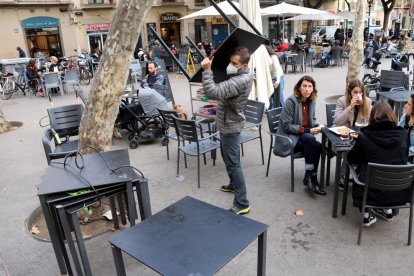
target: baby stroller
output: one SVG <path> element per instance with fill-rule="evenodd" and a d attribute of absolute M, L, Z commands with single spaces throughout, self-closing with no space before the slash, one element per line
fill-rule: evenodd
<path fill-rule="evenodd" d="M 166 130 L 163 121 L 158 112 L 157 107 L 161 109 L 168 109 L 167 100 L 155 90 L 146 86 L 145 88 L 140 88 L 139 93 L 139 98 L 133 102 L 129 104 L 123 101 L 120 106 L 120 111 L 116 122 L 117 126 L 125 127 L 132 131 L 128 138 L 130 139 L 129 145 L 131 149 L 137 148 L 139 142 L 152 142 L 159 138 L 164 137 Z"/>

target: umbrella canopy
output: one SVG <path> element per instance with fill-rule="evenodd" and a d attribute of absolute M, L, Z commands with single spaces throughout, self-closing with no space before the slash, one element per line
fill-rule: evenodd
<path fill-rule="evenodd" d="M 347 20 L 352 21 L 354 21 L 355 20 L 356 12 L 348 11 L 342 11 L 336 14 L 339 15 L 343 16 L 347 18 Z"/>
<path fill-rule="evenodd" d="M 323 13 L 325 14 L 306 14 L 295 16 L 285 20 L 286 21 L 309 20 L 339 20 L 348 19 L 345 17 L 340 15 L 328 13 Z"/>
<path fill-rule="evenodd" d="M 265 103 L 266 108 L 270 107 L 269 106 L 269 98 L 273 92 L 273 85 L 270 72 L 270 65 L 272 61 L 265 47 L 266 46 L 261 45 L 251 56 L 249 64 L 249 68 L 253 71 L 255 70 L 256 79 L 253 83 L 252 89 L 249 96 L 250 99 L 259 101 Z M 262 33 L 262 20 L 261 16 L 259 0 L 240 0 L 240 10 L 255 27 Z M 240 19 L 240 28 L 244 29 L 248 31 L 252 32 L 252 30 L 244 20 Z"/>
<path fill-rule="evenodd" d="M 261 10 L 261 14 L 264 16 L 278 15 L 282 16 L 286 16 L 302 14 L 325 14 L 328 12 L 299 6 L 288 4 L 283 2 L 279 4 L 262 9 Z"/>
<path fill-rule="evenodd" d="M 183 17 L 178 20 L 183 20 L 191 18 L 200 17 L 217 16 L 221 16 L 219 12 L 216 10 L 214 6 L 209 6 L 211 7 L 205 8 L 203 9 Z M 227 15 L 234 15 L 238 14 L 231 6 L 228 2 L 225 1 L 218 4 L 218 5 L 221 9 Z M 235 5 L 238 9 L 239 7 L 239 3 L 232 1 Z"/>

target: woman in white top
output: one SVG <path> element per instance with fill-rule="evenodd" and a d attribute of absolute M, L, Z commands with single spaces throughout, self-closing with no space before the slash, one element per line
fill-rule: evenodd
<path fill-rule="evenodd" d="M 280 106 L 284 106 L 284 96 L 283 92 L 284 88 L 284 77 L 283 70 L 280 64 L 279 59 L 275 52 L 274 51 L 270 46 L 266 46 L 266 48 L 271 58 L 272 62 L 269 66 L 270 66 L 270 71 L 275 93 L 277 88 L 279 88 L 280 98 L 279 97 L 280 102 Z M 270 98 L 270 104 L 269 109 L 273 108 L 275 106 L 273 100 L 273 93 Z"/>

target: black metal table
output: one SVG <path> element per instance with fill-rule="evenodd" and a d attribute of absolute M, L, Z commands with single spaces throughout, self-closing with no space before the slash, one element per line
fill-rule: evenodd
<path fill-rule="evenodd" d="M 265 275 L 266 261 L 266 243 L 267 225 L 238 215 L 190 197 L 185 197 L 144 221 L 121 233 L 114 236 L 110 241 L 116 267 L 117 275 L 126 275 L 122 255 L 122 251 L 163 275 L 212 275 L 219 270 L 258 237 L 258 254 L 257 275 Z"/>
<path fill-rule="evenodd" d="M 399 91 L 395 91 L 389 92 L 391 91 L 381 92 L 376 93 L 383 98 L 387 98 L 390 104 L 394 109 L 394 103 L 395 105 L 395 114 L 400 118 L 402 112 L 402 108 L 403 106 L 407 101 L 411 94 L 414 94 L 414 90 L 403 90 Z"/>
<path fill-rule="evenodd" d="M 83 159 L 84 169 L 79 169 L 75 166 L 74 157 L 67 160 L 68 167 L 63 168 L 63 159 L 54 160 L 46 170 L 38 187 L 38 194 L 42 209 L 60 270 L 62 274 L 68 273 L 72 276 L 72 271 L 64 243 L 64 235 L 60 226 L 63 219 L 67 216 L 59 216 L 58 206 L 69 208 L 80 204 L 86 206 L 86 202 L 92 203 L 100 200 L 105 197 L 110 197 L 111 207 L 113 215 L 115 228 L 118 228 L 118 224 L 115 207 L 115 202 L 112 197 L 113 195 L 126 194 L 126 199 L 131 226 L 135 225 L 135 204 L 132 187 L 134 182 L 136 187 L 139 206 L 142 219 L 151 216 L 150 202 L 147 181 L 144 179 L 137 180 L 132 171 L 129 167 L 118 169 L 114 172 L 110 171 L 99 154 L 83 155 Z M 129 165 L 129 158 L 127 150 L 119 150 L 109 152 L 101 153 L 108 166 L 114 169 L 124 165 Z M 69 195 L 68 192 L 80 190 L 87 189 L 91 192 L 75 195 Z M 81 256 L 86 272 L 88 265 L 88 260 Z M 83 245 L 82 238 L 77 242 Z M 120 206 L 121 214 L 124 208 Z M 74 260 L 78 257 L 71 256 Z M 80 269 L 76 267 L 78 274 Z M 76 235 L 76 226 L 74 226 Z M 81 165 L 82 161 L 78 160 Z"/>
<path fill-rule="evenodd" d="M 325 164 L 327 152 L 326 149 L 326 145 L 328 145 L 328 148 L 332 148 L 336 153 L 335 177 L 334 184 L 334 193 L 333 202 L 332 217 L 335 218 L 337 217 L 337 213 L 339 197 L 339 185 L 342 159 L 346 160 L 347 151 L 348 152 L 352 149 L 351 139 L 343 140 L 340 137 L 340 136 L 334 133 L 327 128 L 322 128 L 322 142 L 321 163 L 320 182 L 324 187 L 330 183 L 325 183 Z M 326 181 L 328 182 L 329 177 Z"/>

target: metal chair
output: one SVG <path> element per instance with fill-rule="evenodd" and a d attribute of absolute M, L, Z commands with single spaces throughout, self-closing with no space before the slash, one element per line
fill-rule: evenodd
<path fill-rule="evenodd" d="M 408 75 L 401 71 L 389 70 L 381 70 L 380 77 L 380 83 L 378 84 L 370 84 L 366 85 L 367 91 L 369 93 L 369 91 L 379 91 L 384 92 L 389 91 L 393 88 L 398 87 L 403 87 L 407 88 L 408 86 Z M 373 105 L 379 98 L 379 94 L 376 93 L 376 94 L 375 98 L 371 98 Z M 369 98 L 369 94 L 367 95 Z"/>
<path fill-rule="evenodd" d="M 315 53 L 314 51 L 310 51 L 310 49 L 306 56 L 304 64 L 305 66 L 305 73 L 306 71 L 307 66 L 311 66 L 310 67 L 313 73 L 313 61 Z"/>
<path fill-rule="evenodd" d="M 279 137 L 282 139 L 287 139 L 292 145 L 292 142 L 290 138 L 285 136 L 278 135 L 277 132 L 279 125 L 280 116 L 283 109 L 283 107 L 279 107 L 279 108 L 272 109 L 267 112 L 268 116 L 268 120 L 269 132 L 271 139 L 269 151 L 268 162 L 266 174 L 266 178 L 268 175 L 269 170 L 272 151 L 274 143 L 274 137 Z M 293 148 L 292 146 L 291 155 L 290 153 L 291 165 L 291 192 L 294 192 L 294 160 L 297 159 L 302 158 L 304 157 L 303 153 L 299 152 L 300 153 L 294 153 Z"/>
<path fill-rule="evenodd" d="M 47 161 L 49 165 L 53 159 L 63 158 L 68 154 L 75 154 L 78 149 L 78 140 L 70 140 L 70 137 L 77 136 L 82 115 L 83 109 L 82 105 L 78 104 L 74 105 L 69 105 L 48 109 L 48 113 L 50 121 L 50 128 L 44 132 L 42 141 Z M 54 143 L 51 142 L 53 137 Z M 62 143 L 58 143 L 60 139 Z"/>
<path fill-rule="evenodd" d="M 79 79 L 77 73 L 77 71 L 73 69 L 68 69 L 70 70 L 65 70 L 65 74 L 63 80 L 64 87 L 67 92 L 68 90 L 67 84 L 68 85 L 72 85 L 75 92 L 76 94 L 76 91 L 80 90 L 80 84 Z M 75 84 L 78 88 L 78 90 L 75 89 Z M 79 99 L 77 96 L 78 102 L 79 104 Z"/>
<path fill-rule="evenodd" d="M 166 110 L 158 108 L 157 109 L 162 118 L 163 119 L 166 131 L 164 140 L 163 141 L 163 145 L 165 145 L 167 149 L 167 160 L 169 160 L 169 139 L 171 139 L 177 141 L 177 149 L 179 155 L 179 149 L 180 141 L 179 137 L 177 134 L 177 132 L 174 118 L 173 116 L 177 117 L 178 119 L 178 115 L 177 111 L 173 110 Z M 170 132 L 170 128 L 171 129 L 175 130 L 172 132 Z M 186 166 L 187 166 L 186 162 L 186 158 L 185 161 Z"/>
<path fill-rule="evenodd" d="M 365 183 L 360 181 L 356 172 L 352 165 L 349 166 L 350 171 L 356 184 L 364 186 L 364 189 L 362 205 L 362 211 L 367 208 L 390 209 L 395 209 L 410 208 L 409 220 L 408 239 L 407 245 L 411 245 L 413 211 L 413 194 L 414 166 L 413 164 L 405 165 L 388 165 L 372 163 L 368 163 L 367 172 L 367 177 Z M 406 199 L 391 206 L 378 204 L 369 204 L 368 191 L 371 189 L 380 190 L 384 192 L 391 191 L 402 191 L 400 192 L 408 191 Z M 361 212 L 361 219 L 359 227 L 358 240 L 358 245 L 360 245 L 361 240 L 364 216 L 364 212 Z"/>
<path fill-rule="evenodd" d="M 179 147 L 179 151 L 182 151 L 184 154 L 192 156 L 197 156 L 197 164 L 198 184 L 198 188 L 200 188 L 200 155 L 210 152 L 212 153 L 213 162 L 213 166 L 215 166 L 216 153 L 216 149 L 220 148 L 220 142 L 215 139 L 219 133 L 215 133 L 211 135 L 204 137 L 203 135 L 202 128 L 196 121 L 190 120 L 183 120 L 176 117 L 172 115 L 175 121 L 178 136 L 184 141 L 191 142 L 184 146 Z M 178 153 L 177 158 L 177 176 L 179 176 L 180 155 Z M 198 130 L 200 131 L 200 135 L 198 135 Z"/>
<path fill-rule="evenodd" d="M 52 72 L 50 73 L 44 74 L 44 90 L 49 101 L 52 102 L 51 96 L 49 92 L 49 89 L 56 88 L 58 88 L 63 96 L 63 89 L 59 74 L 56 72 Z"/>
<path fill-rule="evenodd" d="M 340 49 L 335 49 L 335 47 L 332 51 L 332 56 L 331 65 L 336 64 L 334 65 L 338 65 L 339 64 L 342 68 L 342 48 Z"/>
<path fill-rule="evenodd" d="M 244 113 L 246 120 L 243 130 L 240 137 L 240 141 L 242 156 L 244 156 L 244 151 L 243 144 L 256 139 L 260 139 L 260 143 L 262 160 L 262 164 L 264 165 L 264 159 L 263 146 L 261 129 L 265 104 L 261 102 L 250 100 L 248 100 L 244 109 Z M 258 134 L 252 134 L 256 126 L 258 129 Z M 247 133 L 248 130 L 251 133 Z"/>
<path fill-rule="evenodd" d="M 304 51 L 299 51 L 299 52 L 295 59 L 291 61 L 287 61 L 285 64 L 285 70 L 286 74 L 288 71 L 287 69 L 288 65 L 291 65 L 293 71 L 295 74 L 297 69 L 300 65 L 302 73 L 304 70 Z"/>
<path fill-rule="evenodd" d="M 330 142 L 329 141 L 327 145 L 322 145 L 326 147 L 327 157 L 326 177 L 326 186 L 329 186 L 330 180 L 331 159 L 336 156 L 336 154 L 332 149 Z M 333 118 L 335 113 L 336 105 L 337 104 L 326 104 L 326 117 L 327 123 L 326 127 L 332 127 L 334 124 L 334 120 Z"/>

